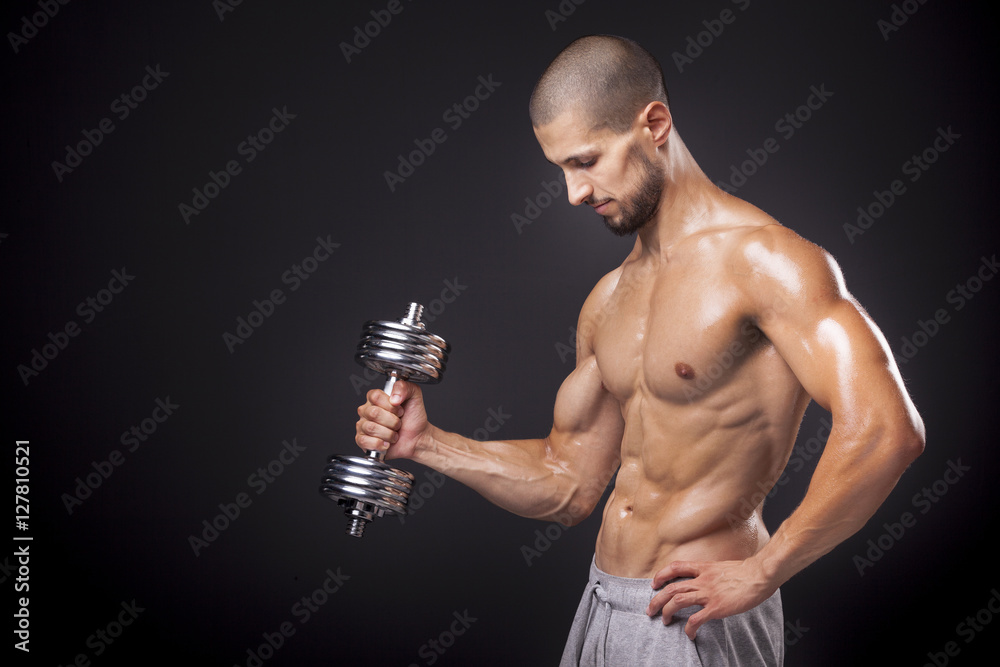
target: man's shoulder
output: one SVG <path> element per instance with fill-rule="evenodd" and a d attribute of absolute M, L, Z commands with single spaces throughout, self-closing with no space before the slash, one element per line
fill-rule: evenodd
<path fill-rule="evenodd" d="M 743 224 L 733 224 L 727 245 L 727 259 L 741 275 L 748 275 L 758 278 L 790 278 L 793 274 L 800 275 L 804 279 L 811 275 L 815 278 L 819 274 L 827 274 L 833 269 L 839 274 L 835 260 L 825 249 L 778 222 L 761 211 L 758 215 L 745 217 Z"/>
<path fill-rule="evenodd" d="M 831 303 L 850 297 L 840 268 L 833 256 L 823 248 L 781 224 L 775 223 L 746 229 L 738 235 L 731 247 L 729 260 L 730 266 L 751 313 L 769 312 L 797 312 L 825 303 Z"/>
<path fill-rule="evenodd" d="M 624 264 L 623 264 L 605 274 L 596 284 L 585 301 L 580 314 L 580 319 L 584 320 L 592 317 L 603 310 L 617 287 L 622 277 Z"/>
<path fill-rule="evenodd" d="M 615 307 L 609 306 L 616 290 L 619 286 L 624 272 L 625 263 L 619 266 L 605 274 L 596 284 L 587 297 L 580 311 L 577 328 L 577 340 L 584 352 L 591 349 L 594 334 L 599 326 L 609 315 Z"/>

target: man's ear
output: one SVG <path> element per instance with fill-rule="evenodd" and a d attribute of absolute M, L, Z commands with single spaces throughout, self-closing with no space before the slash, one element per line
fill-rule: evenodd
<path fill-rule="evenodd" d="M 672 117 L 668 108 L 663 102 L 655 101 L 648 104 L 640 113 L 637 120 L 641 123 L 642 128 L 650 133 L 652 141 L 657 148 L 662 145 L 667 141 L 672 125 Z"/>

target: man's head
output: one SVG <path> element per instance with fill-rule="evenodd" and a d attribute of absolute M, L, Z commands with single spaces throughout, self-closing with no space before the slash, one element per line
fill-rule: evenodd
<path fill-rule="evenodd" d="M 634 41 L 612 35 L 592 35 L 577 39 L 564 49 L 546 69 L 536 84 L 530 99 L 529 111 L 533 127 L 540 127 L 553 121 L 563 112 L 575 109 L 583 113 L 595 130 L 607 128 L 619 135 L 630 129 L 638 113 L 651 101 L 660 101 L 669 108 L 669 101 L 662 70 L 654 57 Z"/>
<path fill-rule="evenodd" d="M 651 55 L 632 41 L 612 36 L 590 36 L 576 40 L 560 53 L 539 79 L 532 94 L 529 110 L 536 135 L 547 158 L 566 172 L 570 203 L 586 203 L 595 208 L 611 231 L 622 236 L 633 233 L 644 226 L 655 214 L 660 202 L 664 185 L 665 168 L 656 151 L 666 141 L 671 125 L 667 95 L 661 68 Z"/>

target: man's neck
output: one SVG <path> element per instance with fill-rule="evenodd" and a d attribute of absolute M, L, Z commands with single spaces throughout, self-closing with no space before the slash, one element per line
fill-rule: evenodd
<path fill-rule="evenodd" d="M 636 246 L 642 256 L 654 255 L 667 258 L 673 245 L 682 239 L 715 224 L 712 213 L 718 206 L 722 193 L 705 175 L 675 130 L 671 130 L 670 139 L 660 148 L 660 152 L 666 151 L 664 162 L 664 186 L 659 207 L 652 220 L 639 231 Z"/>

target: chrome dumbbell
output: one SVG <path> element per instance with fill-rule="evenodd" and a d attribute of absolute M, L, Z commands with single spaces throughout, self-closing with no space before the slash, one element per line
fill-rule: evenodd
<path fill-rule="evenodd" d="M 357 362 L 388 377 L 383 390 L 390 395 L 397 380 L 431 384 L 441 381 L 450 348 L 445 340 L 427 332 L 422 321 L 423 306 L 410 302 L 404 317 L 398 321 L 370 321 L 365 323 L 355 357 Z M 386 514 L 405 514 L 408 498 L 415 477 L 411 473 L 389 466 L 383 461 L 384 452 L 368 451 L 365 456 L 334 455 L 329 457 L 320 492 L 344 507 L 350 522 L 346 532 L 353 537 L 362 537 L 367 523 Z"/>

